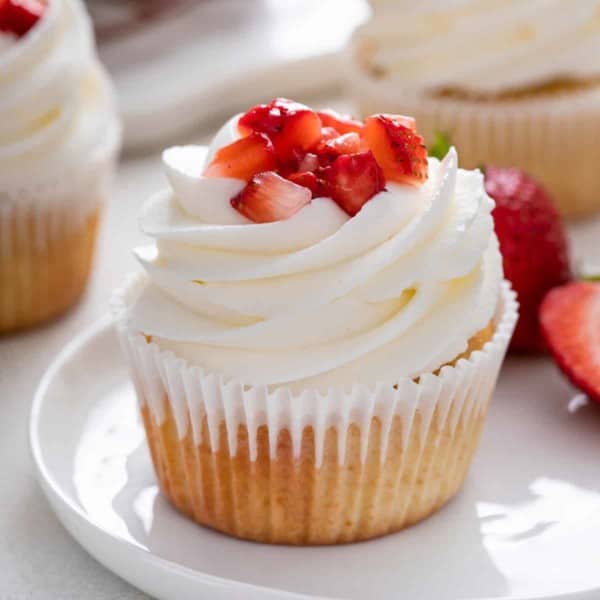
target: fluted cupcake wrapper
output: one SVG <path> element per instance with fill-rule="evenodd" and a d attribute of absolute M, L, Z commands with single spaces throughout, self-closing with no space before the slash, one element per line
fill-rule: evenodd
<path fill-rule="evenodd" d="M 566 216 L 581 216 L 600 208 L 600 173 L 593 159 L 600 134 L 600 85 L 578 90 L 556 91 L 510 99 L 480 101 L 447 97 L 434 97 L 421 94 L 403 93 L 401 84 L 372 80 L 360 68 L 350 65 L 348 83 L 362 115 L 385 112 L 411 115 L 416 119 L 419 131 L 429 145 L 438 131 L 447 134 L 459 152 L 461 167 L 474 168 L 486 165 L 518 167 L 541 181 L 551 193 L 560 212 Z"/>
<path fill-rule="evenodd" d="M 434 374 L 424 374 L 416 380 L 399 378 L 397 385 L 355 385 L 323 392 L 308 389 L 299 394 L 284 386 L 254 386 L 189 364 L 127 326 L 127 308 L 133 304 L 146 278 L 137 276 L 113 297 L 113 308 L 124 353 L 128 360 L 139 401 L 154 465 L 162 490 L 181 511 L 200 523 L 238 537 L 273 543 L 308 544 L 343 543 L 382 535 L 414 523 L 443 505 L 460 488 L 478 441 L 484 416 L 517 316 L 515 296 L 504 283 L 492 339 L 481 349 Z"/>
<path fill-rule="evenodd" d="M 16 194 L 0 199 L 0 334 L 35 325 L 63 312 L 77 300 L 85 288 L 91 265 L 101 210 L 110 193 L 118 147 L 119 132 L 117 127 L 109 142 L 89 163 L 83 173 L 63 173 L 60 189 L 53 185 L 25 186 Z M 63 180 L 69 180 L 68 189 Z"/>

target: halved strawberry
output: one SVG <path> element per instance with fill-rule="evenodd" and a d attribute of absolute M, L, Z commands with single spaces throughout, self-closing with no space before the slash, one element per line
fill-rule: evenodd
<path fill-rule="evenodd" d="M 317 114 L 305 105 L 283 98 L 277 98 L 267 105 L 259 105 L 252 108 L 238 120 L 238 129 L 243 136 L 251 132 L 265 133 L 273 143 L 276 155 L 282 164 L 293 161 L 298 151 L 306 152 L 314 148 L 321 138 L 321 121 Z"/>
<path fill-rule="evenodd" d="M 365 121 L 365 139 L 388 180 L 413 185 L 419 185 L 427 179 L 428 173 L 427 150 L 422 137 L 415 133 L 411 125 L 415 123 L 412 118 L 393 115 L 378 114 L 368 117 Z"/>
<path fill-rule="evenodd" d="M 384 174 L 371 151 L 367 151 L 348 155 L 341 155 L 334 161 L 332 165 L 324 170 L 324 176 L 325 194 L 337 202 L 339 206 L 351 216 L 357 214 L 365 203 L 376 194 L 385 188 L 385 179 Z"/>
<path fill-rule="evenodd" d="M 315 173 L 308 171 L 300 172 L 293 173 L 287 176 L 287 179 L 298 185 L 305 187 L 311 191 L 313 198 L 321 195 L 322 186 Z"/>
<path fill-rule="evenodd" d="M 600 403 L 600 284 L 591 282 L 573 282 L 553 289 L 546 295 L 540 307 L 540 326 L 547 345 L 559 367 L 571 382 L 589 396 L 593 400 Z"/>
<path fill-rule="evenodd" d="M 285 179 L 273 171 L 256 174 L 241 192 L 231 200 L 231 205 L 242 214 L 256 223 L 264 223 L 282 220 L 290 218 L 311 201 L 312 195 L 310 190 Z"/>
<path fill-rule="evenodd" d="M 10 32 L 20 37 L 24 36 L 38 21 L 43 15 L 46 8 L 46 4 L 37 0 L 0 0 L 0 31 Z"/>
<path fill-rule="evenodd" d="M 348 115 L 342 115 L 331 109 L 325 109 L 316 113 L 319 116 L 324 127 L 331 127 L 341 134 L 353 132 L 361 134 L 364 128 L 364 124 L 360 121 L 354 119 Z"/>
<path fill-rule="evenodd" d="M 248 181 L 257 173 L 276 169 L 277 163 L 273 146 L 266 135 L 259 133 L 253 133 L 248 136 L 240 139 L 222 148 L 216 153 L 214 158 L 203 174 L 208 177 L 223 177 L 241 179 Z"/>

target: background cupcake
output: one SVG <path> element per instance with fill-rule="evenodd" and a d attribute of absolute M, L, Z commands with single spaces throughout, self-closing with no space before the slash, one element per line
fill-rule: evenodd
<path fill-rule="evenodd" d="M 415 115 L 427 141 L 431 142 L 436 131 L 448 133 L 460 151 L 462 164 L 470 168 L 483 164 L 520 167 L 543 182 L 555 196 L 558 207 L 565 215 L 582 215 L 600 207 L 600 198 L 597 193 L 600 175 L 589 157 L 593 152 L 600 129 L 600 1 L 590 0 L 566 4 L 560 0 L 523 2 L 512 0 L 501 2 L 464 0 L 456 2 L 427 1 L 412 3 L 401 1 L 374 2 L 373 18 L 355 33 L 350 48 L 348 83 L 364 115 L 376 109 Z"/>
<path fill-rule="evenodd" d="M 198 522 L 238 537 L 273 543 L 320 544 L 349 542 L 386 534 L 417 522 L 442 506 L 461 486 L 477 444 L 487 406 L 516 317 L 514 297 L 502 283 L 501 260 L 481 173 L 459 170 L 454 149 L 443 161 L 428 160 L 412 119 L 379 116 L 360 122 L 279 99 L 228 122 L 216 136 L 207 154 L 199 147 L 174 148 L 164 153 L 165 167 L 172 188 L 152 198 L 141 213 L 141 229 L 156 242 L 135 251 L 147 274 L 134 277 L 115 295 L 114 308 L 123 347 L 131 367 L 154 464 L 162 490 L 175 506 Z"/>
<path fill-rule="evenodd" d="M 102 204 L 107 199 L 120 139 L 120 132 L 111 85 L 96 58 L 91 27 L 83 6 L 76 0 L 51 0 L 47 3 L 3 3 L 0 15 L 3 30 L 0 58 L 0 273 L 0 333 L 33 325 L 63 312 L 79 298 L 87 283 Z"/>

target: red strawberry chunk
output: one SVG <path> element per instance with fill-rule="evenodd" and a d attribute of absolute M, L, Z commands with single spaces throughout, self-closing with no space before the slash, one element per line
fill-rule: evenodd
<path fill-rule="evenodd" d="M 305 172 L 298 172 L 290 174 L 287 179 L 298 185 L 305 187 L 311 191 L 313 199 L 321 194 L 322 187 L 321 183 L 314 172 L 307 171 Z"/>
<path fill-rule="evenodd" d="M 407 117 L 380 114 L 368 117 L 365 122 L 365 139 L 388 180 L 411 185 L 418 185 L 426 181 L 428 174 L 427 149 L 422 138 L 411 129 L 415 121 Z"/>
<path fill-rule="evenodd" d="M 21 37 L 31 30 L 43 15 L 46 8 L 45 3 L 35 0 L 0 0 L 0 31 L 9 32 Z"/>
<path fill-rule="evenodd" d="M 266 135 L 259 133 L 253 133 L 248 136 L 240 139 L 220 149 L 203 174 L 208 177 L 221 177 L 241 179 L 247 181 L 258 173 L 275 169 L 277 165 L 273 145 Z"/>
<path fill-rule="evenodd" d="M 316 113 L 306 106 L 283 98 L 277 98 L 267 105 L 259 105 L 252 108 L 238 120 L 238 129 L 243 136 L 251 132 L 265 133 L 273 143 L 276 155 L 281 163 L 293 162 L 299 151 L 305 153 L 315 147 L 321 139 L 321 122 Z"/>
<path fill-rule="evenodd" d="M 358 153 L 361 149 L 361 142 L 360 137 L 356 132 L 351 132 L 334 138 L 327 141 L 321 145 L 318 150 L 318 154 L 321 155 L 329 156 L 333 159 L 338 156 L 344 154 L 353 154 Z"/>
<path fill-rule="evenodd" d="M 360 121 L 354 119 L 350 116 L 346 115 L 342 115 L 331 109 L 325 109 L 317 113 L 324 127 L 331 127 L 341 134 L 351 133 L 352 132 L 361 134 L 364 128 L 364 124 Z"/>
<path fill-rule="evenodd" d="M 317 170 L 319 166 L 319 158 L 316 154 L 312 153 L 308 153 L 302 157 L 298 163 L 298 172 L 303 172 L 308 171 L 313 172 Z"/>
<path fill-rule="evenodd" d="M 339 156 L 332 165 L 324 170 L 325 195 L 331 197 L 344 210 L 351 216 L 356 215 L 367 201 L 385 188 L 385 176 L 370 150 L 359 153 Z"/>
<path fill-rule="evenodd" d="M 372 115 L 375 116 L 380 116 L 396 124 L 406 127 L 412 131 L 416 133 L 416 122 L 414 118 L 409 116 L 403 115 L 383 113 L 378 114 L 380 115 Z"/>
<path fill-rule="evenodd" d="M 264 223 L 273 222 L 290 218 L 311 201 L 312 197 L 311 191 L 305 187 L 283 178 L 273 171 L 256 174 L 241 192 L 231 200 L 231 205 L 242 214 L 255 223 Z"/>
<path fill-rule="evenodd" d="M 321 144 L 328 141 L 336 138 L 340 136 L 340 132 L 334 128 L 329 126 L 325 126 L 327 127 L 322 127 L 321 132 Z"/>
<path fill-rule="evenodd" d="M 600 403 L 600 284 L 589 282 L 574 282 L 553 289 L 545 297 L 540 307 L 540 325 L 546 343 L 559 367 L 572 383 L 579 388 L 593 400 Z"/>

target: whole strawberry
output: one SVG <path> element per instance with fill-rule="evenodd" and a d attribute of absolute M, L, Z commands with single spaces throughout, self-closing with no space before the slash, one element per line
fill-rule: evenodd
<path fill-rule="evenodd" d="M 572 279 L 568 247 L 562 223 L 549 195 L 539 183 L 515 168 L 501 168 L 488 166 L 485 170 L 485 187 L 487 192 L 496 202 L 493 217 L 503 259 L 505 275 L 517 293 L 520 306 L 520 317 L 511 344 L 511 349 L 521 352 L 542 352 L 545 347 L 538 319 L 538 308 L 547 291 Z"/>

